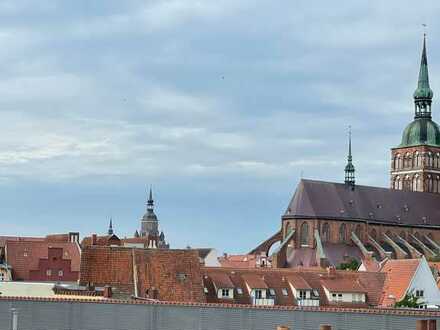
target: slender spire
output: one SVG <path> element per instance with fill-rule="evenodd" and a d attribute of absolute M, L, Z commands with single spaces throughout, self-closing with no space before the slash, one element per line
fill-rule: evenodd
<path fill-rule="evenodd" d="M 430 88 L 426 47 L 426 33 L 424 33 L 423 40 L 423 47 L 422 51 L 420 68 L 419 73 L 417 88 L 414 93 L 415 109 L 415 118 L 431 118 L 431 105 L 433 96 L 433 92 L 431 88 Z"/>
<path fill-rule="evenodd" d="M 355 168 L 352 162 L 352 152 L 351 133 L 351 126 L 349 126 L 349 128 L 348 151 L 347 164 L 345 167 L 345 184 L 351 185 L 354 186 L 355 182 Z"/>
<path fill-rule="evenodd" d="M 151 212 L 154 208 L 154 202 L 153 197 L 152 188 L 150 185 L 149 196 L 149 197 L 147 201 L 147 210 L 151 210 Z"/>
<path fill-rule="evenodd" d="M 110 218 L 109 226 L 108 231 L 108 235 L 112 235 L 114 234 L 112 222 L 112 218 Z"/>

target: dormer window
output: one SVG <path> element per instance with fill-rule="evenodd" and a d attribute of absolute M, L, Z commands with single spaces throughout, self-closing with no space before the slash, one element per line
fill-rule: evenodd
<path fill-rule="evenodd" d="M 269 290 L 269 294 L 272 296 L 275 296 L 276 294 L 274 289 L 270 288 Z"/>
<path fill-rule="evenodd" d="M 243 292 L 242 288 L 237 288 L 237 293 L 241 295 L 243 294 Z"/>
<path fill-rule="evenodd" d="M 282 293 L 284 296 L 288 296 L 288 290 L 285 288 L 282 289 Z"/>

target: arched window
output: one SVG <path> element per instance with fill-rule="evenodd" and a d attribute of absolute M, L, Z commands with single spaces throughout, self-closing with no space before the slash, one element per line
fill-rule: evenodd
<path fill-rule="evenodd" d="M 430 151 L 428 154 L 428 166 L 431 167 L 432 167 L 433 163 L 433 159 L 432 154 Z"/>
<path fill-rule="evenodd" d="M 397 156 L 397 169 L 403 168 L 402 167 L 401 156 L 399 153 Z"/>
<path fill-rule="evenodd" d="M 355 229 L 355 233 L 358 238 L 361 239 L 362 231 L 361 225 L 357 224 L 359 225 L 356 225 Z"/>
<path fill-rule="evenodd" d="M 300 228 L 300 245 L 303 246 L 308 246 L 308 241 L 309 227 L 307 222 L 303 222 Z"/>
<path fill-rule="evenodd" d="M 375 229 L 372 229 L 370 232 L 371 239 L 372 238 L 375 240 L 377 240 L 377 233 Z"/>
<path fill-rule="evenodd" d="M 406 175 L 404 179 L 403 186 L 403 190 L 407 191 L 411 191 L 411 181 L 413 180 L 411 180 L 409 175 Z"/>
<path fill-rule="evenodd" d="M 322 242 L 326 242 L 330 241 L 330 227 L 328 223 L 324 223 L 322 227 L 322 229 L 321 238 Z"/>
<path fill-rule="evenodd" d="M 341 243 L 345 243 L 346 241 L 346 226 L 345 224 L 341 224 L 341 226 L 339 228 L 339 240 Z"/>
<path fill-rule="evenodd" d="M 432 192 L 433 190 L 433 180 L 431 175 L 428 175 L 428 192 Z"/>
<path fill-rule="evenodd" d="M 418 151 L 415 153 L 415 165 L 416 167 L 420 167 L 421 164 L 420 159 L 420 155 Z"/>

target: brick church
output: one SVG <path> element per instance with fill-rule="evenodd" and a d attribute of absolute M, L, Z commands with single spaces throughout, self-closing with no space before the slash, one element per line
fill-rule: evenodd
<path fill-rule="evenodd" d="M 426 36 L 424 36 L 420 68 L 417 87 L 413 95 L 414 101 L 414 120 L 404 129 L 401 142 L 398 146 L 391 149 L 391 183 L 389 189 L 385 188 L 356 185 L 355 180 L 355 168 L 353 163 L 351 145 L 351 133 L 349 139 L 348 161 L 345 170 L 345 183 L 338 183 L 309 180 L 301 180 L 281 220 L 281 230 L 256 248 L 250 253 L 267 254 L 275 242 L 280 242 L 280 245 L 272 256 L 272 265 L 280 267 L 338 265 L 351 259 L 380 261 L 386 258 L 400 259 L 425 257 L 429 259 L 438 257 L 440 253 L 440 128 L 432 119 L 431 107 L 433 95 L 429 82 L 426 43 Z"/>

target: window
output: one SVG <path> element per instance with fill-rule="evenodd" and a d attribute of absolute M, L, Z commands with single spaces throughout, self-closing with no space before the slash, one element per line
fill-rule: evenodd
<path fill-rule="evenodd" d="M 288 296 L 288 290 L 285 288 L 282 289 L 282 293 L 284 296 Z"/>
<path fill-rule="evenodd" d="M 46 271 L 46 275 L 49 276 L 53 275 L 52 274 L 51 269 L 47 269 Z"/>
<path fill-rule="evenodd" d="M 303 300 L 306 299 L 306 291 L 304 290 L 300 290 L 299 293 L 299 299 Z"/>
<path fill-rule="evenodd" d="M 322 242 L 328 242 L 330 239 L 330 228 L 328 223 L 324 223 L 322 227 L 322 236 L 321 238 Z"/>
<path fill-rule="evenodd" d="M 269 294 L 272 296 L 275 296 L 276 294 L 274 289 L 270 288 L 269 290 Z"/>
<path fill-rule="evenodd" d="M 303 222 L 300 228 L 300 242 L 301 246 L 308 246 L 308 237 L 309 229 L 308 224 L 307 222 Z"/>
<path fill-rule="evenodd" d="M 262 290 L 260 289 L 256 289 L 255 292 L 255 298 L 258 299 L 262 299 Z"/>
<path fill-rule="evenodd" d="M 336 300 L 341 301 L 342 301 L 342 298 L 343 296 L 340 292 L 338 295 L 338 299 Z"/>
<path fill-rule="evenodd" d="M 58 276 L 61 277 L 63 276 L 63 270 L 59 270 L 58 272 Z"/>
<path fill-rule="evenodd" d="M 5 279 L 5 274 L 4 273 L 0 273 L 0 281 L 4 281 Z"/>
<path fill-rule="evenodd" d="M 204 293 L 207 294 L 208 292 L 208 288 L 204 287 Z"/>
<path fill-rule="evenodd" d="M 424 297 L 424 290 L 416 290 L 415 292 L 415 296 L 419 298 Z"/>
<path fill-rule="evenodd" d="M 243 290 L 241 288 L 237 288 L 237 293 L 241 295 L 242 293 L 243 295 Z"/>
<path fill-rule="evenodd" d="M 221 293 L 222 297 L 229 297 L 229 289 L 221 289 Z"/>

